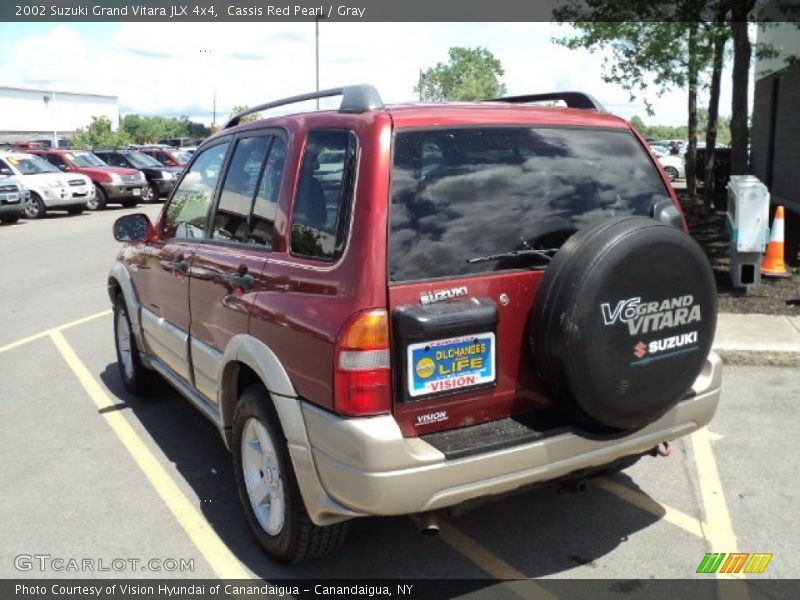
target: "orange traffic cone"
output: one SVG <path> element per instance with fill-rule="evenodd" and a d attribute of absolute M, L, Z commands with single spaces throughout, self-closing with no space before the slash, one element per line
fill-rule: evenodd
<path fill-rule="evenodd" d="M 784 260 L 784 210 L 783 206 L 777 206 L 775 215 L 772 226 L 770 239 L 764 259 L 761 266 L 761 274 L 768 277 L 787 277 L 791 276 L 786 267 Z"/>

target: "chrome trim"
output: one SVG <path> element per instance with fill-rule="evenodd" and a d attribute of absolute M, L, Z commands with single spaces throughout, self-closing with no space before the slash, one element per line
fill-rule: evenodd
<path fill-rule="evenodd" d="M 141 322 L 145 347 L 148 353 L 155 355 L 162 362 L 182 378 L 191 382 L 191 373 L 188 349 L 189 334 L 185 332 L 168 321 L 145 307 L 141 307 Z"/>
<path fill-rule="evenodd" d="M 223 362 L 223 354 L 204 342 L 190 336 L 191 361 L 194 378 L 195 387 L 211 403 L 218 405 L 218 394 L 221 369 Z"/>

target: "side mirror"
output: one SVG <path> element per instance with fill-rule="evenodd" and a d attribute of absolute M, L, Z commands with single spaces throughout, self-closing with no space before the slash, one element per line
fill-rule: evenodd
<path fill-rule="evenodd" d="M 11 169 L 3 167 L 4 168 L 0 168 L 0 175 L 7 176 L 13 176 L 13 172 Z"/>
<path fill-rule="evenodd" d="M 123 216 L 117 219 L 113 226 L 113 234 L 115 239 L 120 242 L 141 242 L 151 240 L 155 238 L 155 229 L 148 216 L 142 213 L 137 213 Z"/>
<path fill-rule="evenodd" d="M 58 165 L 58 167 L 61 171 L 66 172 L 68 171 L 68 167 L 65 165 Z"/>

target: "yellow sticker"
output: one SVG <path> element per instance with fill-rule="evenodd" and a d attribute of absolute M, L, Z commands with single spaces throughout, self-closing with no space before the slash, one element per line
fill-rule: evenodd
<path fill-rule="evenodd" d="M 435 364 L 432 359 L 427 357 L 423 357 L 417 362 L 416 369 L 416 373 L 421 379 L 426 379 L 432 376 L 434 372 L 435 368 Z"/>
<path fill-rule="evenodd" d="M 8 162 L 9 162 L 16 165 L 18 163 L 18 159 L 16 157 L 10 156 L 8 157 L 7 158 Z"/>

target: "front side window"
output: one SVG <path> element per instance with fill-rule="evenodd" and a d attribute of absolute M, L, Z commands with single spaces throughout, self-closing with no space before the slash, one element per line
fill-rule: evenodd
<path fill-rule="evenodd" d="M 244 243 L 248 240 L 248 220 L 262 167 L 270 139 L 269 135 L 242 139 L 238 141 L 231 160 L 222 189 L 219 204 L 216 211 L 212 235 L 213 239 L 233 241 Z"/>
<path fill-rule="evenodd" d="M 164 220 L 163 238 L 172 238 L 195 239 L 203 237 L 208 219 L 209 209 L 212 203 L 215 189 L 230 142 L 224 142 L 208 148 L 199 154 L 175 191 L 166 209 Z"/>
<path fill-rule="evenodd" d="M 335 260 L 340 256 L 344 248 L 350 211 L 352 186 L 355 168 L 356 140 L 353 132 L 338 130 L 320 130 L 311 132 L 308 136 L 298 179 L 291 228 L 291 249 L 293 254 L 326 260 Z"/>
<path fill-rule="evenodd" d="M 600 218 L 618 215 L 649 215 L 652 205 L 670 197 L 648 154 L 629 131 L 570 128 L 511 127 L 437 129 L 400 131 L 395 135 L 391 179 L 388 260 L 390 282 L 461 276 L 510 269 L 544 266 L 539 256 L 514 257 L 473 263 L 470 259 L 517 250 L 558 248 L 578 228 Z"/>

